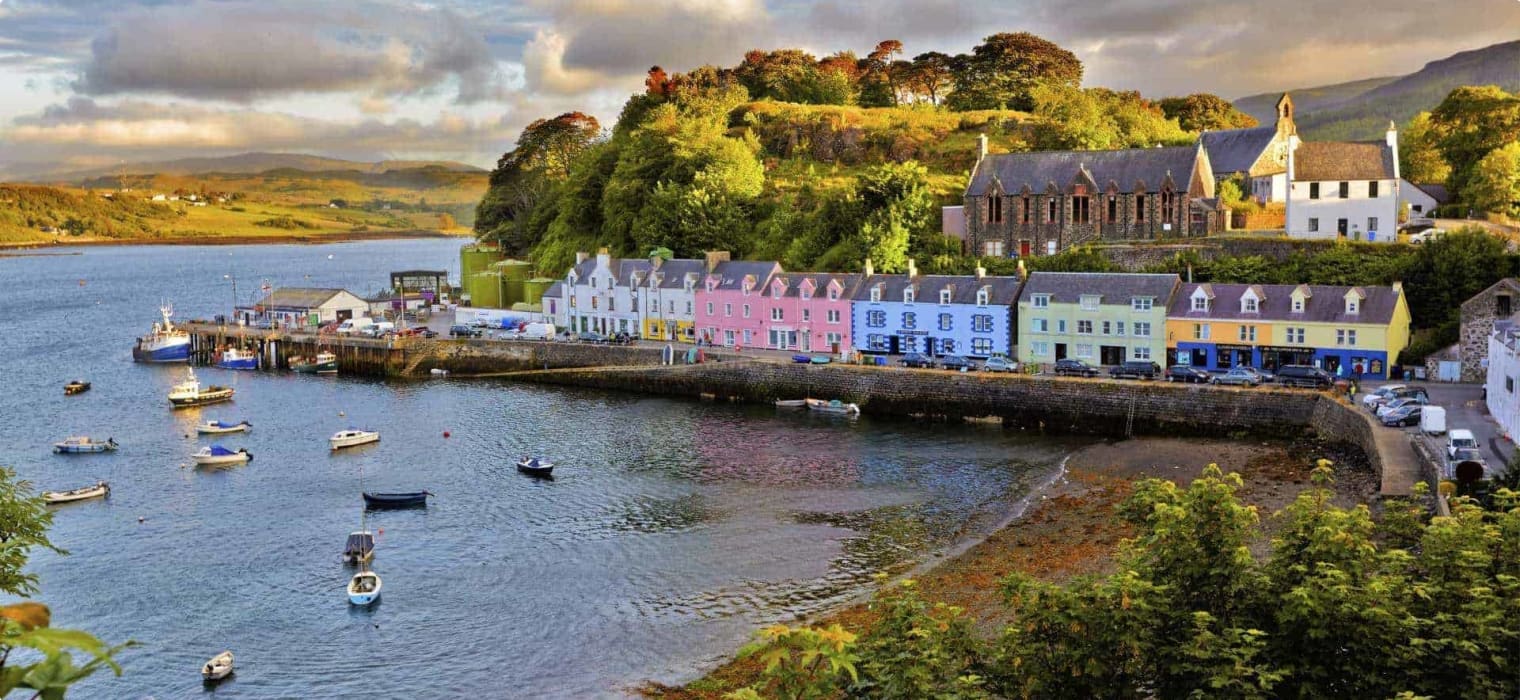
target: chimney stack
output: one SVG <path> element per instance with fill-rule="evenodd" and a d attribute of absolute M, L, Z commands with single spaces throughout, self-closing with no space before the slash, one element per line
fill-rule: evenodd
<path fill-rule="evenodd" d="M 909 258 L 907 262 L 906 274 L 910 279 L 918 276 L 915 259 Z"/>
<path fill-rule="evenodd" d="M 1385 137 L 1386 143 L 1392 154 L 1392 161 L 1394 173 L 1394 181 L 1395 193 L 1397 195 L 1398 181 L 1401 177 L 1399 165 L 1399 157 L 1397 129 L 1396 124 L 1390 120 Z"/>
<path fill-rule="evenodd" d="M 730 253 L 727 251 L 706 251 L 704 255 L 706 273 L 712 273 L 721 262 L 726 262 L 730 260 Z"/>
<path fill-rule="evenodd" d="M 863 272 L 864 276 L 868 278 L 874 275 L 874 267 L 872 261 L 868 258 L 864 261 Z"/>
<path fill-rule="evenodd" d="M 575 256 L 576 262 L 577 265 L 584 262 L 589 258 L 589 254 L 584 251 L 578 251 Z"/>
<path fill-rule="evenodd" d="M 987 134 L 983 133 L 978 136 L 978 144 L 979 148 L 978 155 L 978 161 L 984 159 L 988 154 L 988 139 Z"/>

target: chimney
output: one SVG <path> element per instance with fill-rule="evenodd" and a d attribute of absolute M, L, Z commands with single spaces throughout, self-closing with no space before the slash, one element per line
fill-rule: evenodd
<path fill-rule="evenodd" d="M 610 252 L 608 248 L 603 247 L 598 250 L 596 257 L 599 267 L 610 267 Z"/>
<path fill-rule="evenodd" d="M 874 275 L 874 269 L 872 261 L 868 258 L 864 262 L 863 271 L 863 275 L 868 278 Z"/>
<path fill-rule="evenodd" d="M 1397 295 L 1403 295 L 1403 285 L 1401 281 L 1395 281 L 1391 284 L 1393 292 Z"/>
<path fill-rule="evenodd" d="M 705 266 L 706 273 L 712 273 L 721 262 L 726 262 L 730 260 L 730 255 L 728 251 L 708 251 L 704 252 Z"/>
<path fill-rule="evenodd" d="M 917 277 L 917 272 L 915 260 L 911 258 L 907 262 L 907 268 L 906 273 L 909 278 Z"/>
<path fill-rule="evenodd" d="M 589 253 L 582 251 L 578 251 L 575 256 L 576 262 L 577 265 L 584 262 L 589 258 Z"/>
<path fill-rule="evenodd" d="M 661 267 L 664 259 L 658 255 L 651 255 L 650 258 L 651 268 L 651 272 L 658 271 Z"/>
<path fill-rule="evenodd" d="M 985 279 L 987 271 L 985 267 L 979 264 L 975 269 L 975 275 L 978 280 Z"/>
<path fill-rule="evenodd" d="M 1026 280 L 1028 277 L 1028 272 L 1024 261 L 1021 257 L 1017 263 L 1017 276 L 1022 280 Z"/>
<path fill-rule="evenodd" d="M 986 133 L 981 133 L 978 138 L 978 145 L 979 149 L 978 154 L 978 161 L 984 159 L 988 154 L 988 139 Z"/>
<path fill-rule="evenodd" d="M 1401 176 L 1399 166 L 1399 154 L 1398 145 L 1397 128 L 1394 122 L 1390 120 L 1385 136 L 1386 143 L 1392 154 L 1393 173 L 1395 182 L 1395 189 L 1398 185 L 1397 182 Z"/>
<path fill-rule="evenodd" d="M 1189 263 L 1186 270 L 1187 274 L 1186 280 L 1189 284 L 1193 283 L 1193 264 Z"/>

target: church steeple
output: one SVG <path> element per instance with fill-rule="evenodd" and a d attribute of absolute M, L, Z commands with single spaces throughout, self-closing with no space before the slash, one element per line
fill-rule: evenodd
<path fill-rule="evenodd" d="M 1276 124 L 1276 128 L 1279 134 L 1296 134 L 1296 128 L 1293 119 L 1294 106 L 1291 97 L 1289 93 L 1283 93 L 1276 105 L 1277 119 Z"/>

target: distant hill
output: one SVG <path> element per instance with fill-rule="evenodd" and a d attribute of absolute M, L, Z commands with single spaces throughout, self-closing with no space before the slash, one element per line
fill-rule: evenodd
<path fill-rule="evenodd" d="M 1399 77 L 1371 79 L 1322 87 L 1291 90 L 1297 110 L 1295 119 L 1304 138 L 1319 140 L 1366 139 L 1379 137 L 1390 120 L 1402 125 L 1419 112 L 1434 108 L 1454 88 L 1465 85 L 1497 85 L 1511 92 L 1520 90 L 1520 40 L 1455 54 L 1447 58 L 1431 62 L 1415 73 Z M 1234 103 L 1237 108 L 1265 122 L 1271 119 L 1279 92 L 1244 97 Z"/>
<path fill-rule="evenodd" d="M 375 162 L 363 162 L 296 153 L 277 153 L 251 152 L 231 156 L 186 158 L 173 160 L 126 163 L 99 168 L 76 170 L 49 170 L 41 166 L 31 168 L 15 167 L 16 172 L 7 174 L 14 180 L 38 182 L 76 182 L 97 178 L 126 175 L 164 175 L 185 176 L 206 173 L 237 174 L 253 174 L 276 170 L 311 172 L 353 171 L 368 174 L 380 174 L 395 170 L 413 170 L 425 168 L 438 168 L 453 172 L 487 172 L 477 167 L 453 161 L 386 160 Z"/>

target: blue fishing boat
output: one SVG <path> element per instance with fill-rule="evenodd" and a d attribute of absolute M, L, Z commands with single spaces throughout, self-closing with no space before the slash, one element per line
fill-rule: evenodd
<path fill-rule="evenodd" d="M 153 324 L 152 330 L 149 334 L 138 338 L 132 352 L 134 361 L 154 363 L 185 362 L 189 360 L 191 337 L 187 331 L 174 327 L 170 321 L 173 311 L 172 306 L 166 304 L 160 307 L 163 322 Z"/>
<path fill-rule="evenodd" d="M 257 370 L 259 355 L 254 351 L 235 348 L 228 348 L 221 353 L 215 365 L 219 368 L 233 370 Z"/>
<path fill-rule="evenodd" d="M 380 493 L 362 492 L 362 497 L 367 509 L 384 509 L 426 507 L 426 498 L 431 495 L 427 490 L 417 492 L 389 493 Z"/>
<path fill-rule="evenodd" d="M 53 444 L 53 452 L 61 454 L 75 454 L 98 453 L 118 450 L 118 445 L 112 437 L 102 442 L 86 436 L 74 436 Z"/>

